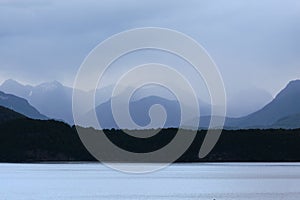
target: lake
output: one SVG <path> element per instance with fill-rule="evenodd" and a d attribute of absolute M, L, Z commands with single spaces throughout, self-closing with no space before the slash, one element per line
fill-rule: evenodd
<path fill-rule="evenodd" d="M 138 199 L 142 200 L 163 199 L 189 199 L 218 200 L 234 200 L 253 199 L 262 200 L 287 199 L 300 200 L 300 163 L 285 164 L 281 163 L 272 164 L 260 163 L 251 163 L 237 164 L 233 163 L 219 164 L 174 164 L 164 169 L 157 172 L 139 175 L 133 174 L 127 174 L 115 171 L 100 164 L 72 163 L 74 164 L 0 164 L 0 199 L 3 200 L 65 200 L 128 199 Z"/>

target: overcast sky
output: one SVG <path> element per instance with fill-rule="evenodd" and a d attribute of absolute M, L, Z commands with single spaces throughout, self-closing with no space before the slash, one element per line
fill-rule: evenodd
<path fill-rule="evenodd" d="M 140 27 L 153 26 L 175 29 L 192 37 L 200 43 L 209 53 L 219 67 L 228 91 L 235 91 L 244 90 L 254 87 L 263 89 L 274 95 L 290 80 L 300 78 L 300 0 L 262 0 L 250 1 L 228 0 L 220 1 L 202 0 L 188 1 L 155 0 L 147 1 L 134 0 L 66 1 L 57 0 L 51 1 L 30 0 L 26 1 L 8 0 L 0 0 L 0 83 L 9 77 L 25 83 L 37 84 L 46 81 L 57 80 L 67 85 L 72 85 L 76 73 L 83 60 L 96 45 L 111 35 L 128 29 Z"/>

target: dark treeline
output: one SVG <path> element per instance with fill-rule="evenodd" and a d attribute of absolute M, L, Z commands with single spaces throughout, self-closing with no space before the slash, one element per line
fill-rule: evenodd
<path fill-rule="evenodd" d="M 45 121 L 28 119 L 26 118 L 13 120 L 0 124 L 0 162 L 29 162 L 74 161 L 96 161 L 85 148 L 80 140 L 75 128 L 64 123 L 51 120 Z M 300 161 L 300 129 L 292 130 L 287 130 L 280 129 L 276 130 L 224 130 L 219 141 L 213 150 L 205 159 L 198 159 L 198 153 L 206 133 L 206 131 L 198 131 L 195 139 L 191 146 L 177 162 L 293 162 Z M 124 149 L 132 152 L 143 153 L 157 150 L 169 143 L 175 137 L 177 129 L 162 129 L 159 134 L 147 139 L 138 139 L 128 135 L 119 130 L 105 130 L 106 136 L 114 143 Z M 134 162 L 131 160 L 112 160 L 122 162 Z M 97 131 L 93 129 L 85 129 L 96 133 Z M 190 134 L 190 131 L 185 130 L 186 134 Z M 150 130 L 142 130 L 145 133 Z"/>

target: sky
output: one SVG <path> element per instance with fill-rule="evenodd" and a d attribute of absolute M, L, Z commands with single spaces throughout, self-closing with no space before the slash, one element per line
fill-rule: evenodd
<path fill-rule="evenodd" d="M 204 1 L 200 0 L 190 1 L 153 0 L 149 1 L 127 0 L 118 1 L 114 0 L 87 1 L 35 0 L 22 1 L 18 0 L 0 0 L 0 82 L 10 78 L 17 80 L 23 83 L 36 84 L 47 81 L 57 80 L 68 86 L 72 86 L 76 73 L 87 54 L 102 41 L 114 34 L 133 28 L 146 27 L 161 27 L 177 30 L 192 37 L 205 48 L 218 66 L 224 81 L 225 87 L 229 95 L 253 88 L 263 90 L 274 96 L 291 80 L 300 78 L 300 1 L 296 0 L 257 0 L 253 1 L 227 0 Z"/>

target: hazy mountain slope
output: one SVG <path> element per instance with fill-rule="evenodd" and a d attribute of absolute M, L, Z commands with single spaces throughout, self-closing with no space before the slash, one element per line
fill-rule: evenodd
<path fill-rule="evenodd" d="M 56 81 L 52 82 L 45 83 L 35 86 L 26 86 L 21 84 L 16 81 L 10 79 L 4 82 L 0 87 L 4 92 L 15 95 L 20 96 L 28 100 L 28 102 L 36 108 L 42 113 L 51 118 L 64 121 L 70 124 L 73 124 L 72 106 L 72 93 L 73 89 L 62 85 L 62 84 Z M 96 102 L 96 106 L 101 105 L 105 107 L 110 108 L 110 106 L 106 105 L 110 101 L 112 94 L 113 88 L 112 86 L 108 86 L 97 90 L 95 97 Z M 131 101 L 134 102 L 138 102 L 142 99 L 150 96 L 154 91 L 153 89 L 149 90 L 149 88 L 143 88 L 136 93 L 136 99 L 133 97 Z M 170 98 L 169 94 L 162 90 L 158 90 L 157 96 L 161 96 L 161 99 L 165 99 L 169 102 L 173 102 L 177 101 L 171 98 Z M 201 113 L 204 115 L 208 115 L 210 112 L 210 105 L 203 102 L 200 103 L 201 109 Z M 106 122 L 103 122 L 109 126 L 107 127 L 114 127 L 111 120 L 112 116 L 107 116 L 102 119 Z M 84 95 L 89 96 L 93 91 L 86 92 L 80 91 Z M 110 113 L 104 109 L 103 113 L 110 115 Z M 113 98 L 122 98 L 123 93 L 118 96 Z M 145 116 L 147 119 L 140 119 L 145 122 L 149 118 Z M 135 113 L 138 115 L 138 109 Z M 146 123 L 141 122 L 142 124 Z M 167 104 L 163 104 L 167 106 Z M 175 123 L 171 123 L 174 125 Z"/>
<path fill-rule="evenodd" d="M 296 128 L 300 127 L 298 123 L 298 119 L 300 112 L 300 105 L 299 101 L 300 97 L 300 79 L 295 81 L 291 81 L 271 102 L 261 109 L 247 116 L 238 118 L 234 118 L 226 117 L 225 122 L 224 129 L 237 129 L 260 128 Z M 210 116 L 201 116 L 200 121 L 200 128 L 208 128 L 210 121 Z M 257 98 L 254 95 L 253 98 Z M 191 120 L 197 120 L 193 119 Z"/>
<path fill-rule="evenodd" d="M 73 125 L 72 106 L 72 88 L 66 87 L 60 83 L 56 81 L 44 83 L 36 86 L 23 85 L 11 79 L 6 81 L 0 86 L 0 90 L 2 90 L 7 93 L 16 95 L 21 97 L 27 99 L 29 103 L 39 110 L 42 113 L 51 118 L 65 121 Z"/>
<path fill-rule="evenodd" d="M 158 96 L 149 96 L 130 102 L 129 107 L 131 118 L 138 126 L 150 128 L 158 128 L 179 127 L 181 120 L 181 110 L 179 101 L 166 99 Z M 105 129 L 114 128 L 119 128 L 116 123 L 113 116 L 111 108 L 111 101 L 108 101 L 96 107 L 96 111 L 98 119 L 102 128 L 107 128 Z M 128 106 L 126 103 L 121 104 L 115 109 L 123 109 Z M 189 124 L 194 124 L 187 121 L 183 121 L 182 127 L 189 127 Z M 182 104 L 183 109 L 193 110 L 188 105 Z M 151 106 L 158 106 L 162 109 L 159 111 L 152 110 L 149 114 L 152 108 L 158 109 Z M 91 116 L 91 112 L 89 112 L 86 117 L 87 119 Z M 125 128 L 132 129 L 133 127 L 128 126 L 120 128 Z M 151 126 L 149 126 L 151 121 L 150 114 L 153 120 Z M 161 112 L 165 112 L 165 119 L 163 117 Z M 190 120 L 194 117 L 190 116 Z M 163 120 L 165 120 L 164 126 L 163 124 Z M 88 124 L 84 126 L 89 126 Z"/>
<path fill-rule="evenodd" d="M 300 80 L 296 80 L 290 82 L 275 98 L 275 99 L 260 110 L 256 112 L 245 117 L 239 119 L 235 121 L 231 124 L 227 124 L 231 126 L 246 127 L 251 127 L 270 126 L 280 119 L 288 116 L 300 113 L 300 105 L 299 101 L 300 97 Z"/>
<path fill-rule="evenodd" d="M 0 86 L 0 90 L 4 91 L 4 92 L 25 98 L 32 105 L 36 108 L 42 113 L 51 118 L 64 121 L 70 124 L 73 124 L 72 103 L 72 98 L 73 88 L 67 87 L 56 81 L 43 83 L 36 86 L 23 85 L 14 80 L 9 79 Z M 108 86 L 98 90 L 95 97 L 98 105 L 105 102 L 109 100 L 110 98 L 112 87 Z M 85 92 L 81 91 L 85 96 Z M 93 92 L 92 90 L 87 93 Z"/>
<path fill-rule="evenodd" d="M 16 81 L 12 79 L 7 79 L 0 87 L 0 91 L 2 91 L 6 93 L 15 95 L 19 97 L 24 98 L 28 100 L 28 95 L 29 97 L 33 88 L 32 86 L 27 85 L 23 85 Z"/>
<path fill-rule="evenodd" d="M 3 92 L 0 91 L 0 106 L 2 106 L 8 108 L 28 117 L 34 119 L 47 119 L 47 117 L 43 115 L 35 108 L 28 103 L 28 101 L 22 98 L 18 97 L 14 95 L 7 94 Z"/>
<path fill-rule="evenodd" d="M 61 119 L 73 125 L 72 106 L 72 88 L 68 88 L 57 82 L 44 83 L 34 87 L 30 86 L 24 86 L 12 80 L 8 80 L 0 86 L 3 89 L 7 92 L 18 95 L 23 96 L 36 108 L 49 117 L 56 119 Z M 268 104 L 261 109 L 247 116 L 238 118 L 226 118 L 225 127 L 236 128 L 257 128 L 270 127 L 282 118 L 300 113 L 300 105 L 298 102 L 300 95 L 300 80 L 292 81 Z M 150 105 L 161 104 L 169 110 L 169 118 L 166 124 L 166 127 L 179 125 L 178 121 L 179 115 L 177 109 L 178 102 L 175 100 L 167 99 L 159 97 L 154 99 L 153 96 L 147 96 L 147 90 L 141 90 L 141 94 L 136 96 L 130 103 L 130 107 L 132 116 L 139 125 L 145 125 L 149 123 L 148 109 Z M 97 114 L 103 126 L 104 127 L 108 128 L 117 127 L 113 119 L 110 104 L 110 98 L 112 87 L 108 87 L 97 91 L 96 98 L 96 102 L 98 103 Z M 202 117 L 210 114 L 210 106 L 200 102 L 201 110 L 201 116 L 200 127 L 206 127 L 209 123 L 209 117 Z M 252 99 L 259 98 L 254 95 L 250 95 Z M 112 98 L 122 98 L 122 95 L 118 96 Z M 162 89 L 158 94 L 164 94 Z M 191 122 L 195 117 L 191 116 Z M 125 106 L 129 106 L 127 105 L 120 105 L 120 107 Z M 263 99 L 266 100 L 265 96 Z M 187 122 L 188 127 L 189 122 Z"/>
<path fill-rule="evenodd" d="M 33 88 L 31 95 L 31 96 L 28 97 L 30 103 L 40 110 L 41 112 L 46 114 L 48 116 L 55 119 L 62 120 L 68 123 L 73 124 L 72 108 L 72 89 L 64 86 L 58 82 L 54 81 L 55 82 L 50 82 L 41 84 Z"/>
<path fill-rule="evenodd" d="M 158 104 L 164 107 L 166 112 L 167 118 L 164 127 L 177 127 L 180 123 L 180 104 L 176 101 L 169 100 L 155 96 L 150 96 L 141 99 L 137 101 L 130 102 L 129 108 L 132 119 L 137 125 L 142 126 L 147 126 L 150 122 L 149 110 L 152 105 Z M 100 124 L 102 128 L 118 128 L 113 116 L 111 108 L 111 100 L 103 104 L 99 105 L 96 109 L 97 116 L 99 120 Z M 118 105 L 121 110 L 124 106 L 129 107 L 125 104 L 123 105 Z M 121 127 L 124 128 L 133 128 L 131 127 Z"/>
<path fill-rule="evenodd" d="M 227 100 L 228 104 L 227 111 L 227 116 L 234 117 L 242 117 L 250 114 L 262 108 L 269 103 L 274 99 L 272 95 L 266 91 L 262 89 L 257 88 L 253 87 L 255 88 L 250 88 L 240 91 L 235 94 L 231 95 L 228 95 L 229 99 Z"/>

